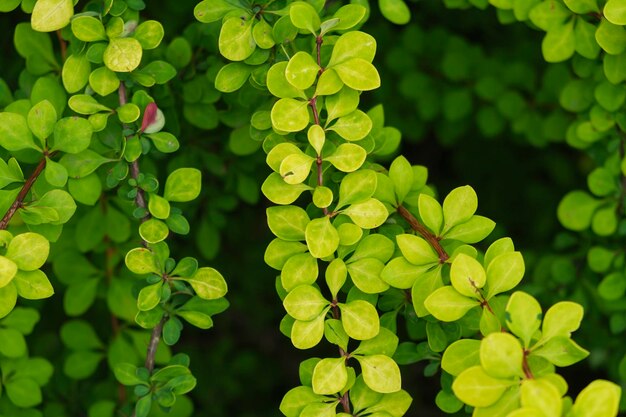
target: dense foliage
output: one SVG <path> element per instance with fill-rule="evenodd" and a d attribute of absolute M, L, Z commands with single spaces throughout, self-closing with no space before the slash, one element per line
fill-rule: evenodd
<path fill-rule="evenodd" d="M 5 38 L 0 78 L 0 417 L 249 415 L 398 417 L 423 414 L 435 405 L 443 413 L 484 417 L 605 417 L 626 409 L 620 388 L 626 381 L 626 349 L 618 337 L 626 328 L 625 224 L 625 193 L 626 7 L 622 0 L 447 0 L 440 2 L 367 1 L 215 0 L 146 3 L 142 0 L 0 0 L 0 34 Z M 487 197 L 480 206 L 500 225 L 479 213 L 476 189 Z M 524 256 L 508 235 L 520 234 Z M 566 369 L 590 355 L 588 364 Z"/>

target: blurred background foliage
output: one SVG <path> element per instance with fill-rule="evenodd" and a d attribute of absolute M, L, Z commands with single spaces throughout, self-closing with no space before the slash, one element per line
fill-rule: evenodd
<path fill-rule="evenodd" d="M 586 250 L 574 235 L 561 227 L 556 216 L 557 204 L 568 191 L 585 186 L 585 177 L 593 167 L 592 159 L 565 143 L 566 130 L 574 118 L 560 107 L 559 96 L 566 83 L 575 77 L 576 63 L 546 64 L 540 54 L 541 34 L 520 23 L 502 25 L 494 9 L 448 9 L 440 0 L 409 1 L 413 19 L 406 26 L 393 25 L 374 7 L 363 29 L 376 37 L 379 46 L 375 63 L 382 77 L 382 88 L 364 97 L 367 108 L 383 103 L 387 125 L 398 127 L 404 138 L 401 151 L 412 163 L 428 166 L 430 181 L 442 196 L 458 185 L 471 184 L 481 198 L 479 212 L 499 223 L 490 240 L 511 235 L 526 258 L 528 272 L 522 289 L 535 294 L 545 305 L 572 298 L 586 306 L 586 319 L 577 337 L 580 344 L 591 351 L 591 359 L 566 371 L 574 395 L 592 376 L 626 380 L 626 366 L 619 366 L 624 350 L 619 339 L 626 327 L 626 317 L 622 312 L 607 325 L 607 312 L 595 289 L 601 278 L 584 266 Z M 152 0 L 141 16 L 162 21 L 170 44 L 185 38 L 190 47 L 188 56 L 176 57 L 182 63 L 178 77 L 166 87 L 155 87 L 152 93 L 167 117 L 169 129 L 180 138 L 182 146 L 175 159 L 162 161 L 172 168 L 183 164 L 200 168 L 204 174 L 203 195 L 187 217 L 194 228 L 193 238 L 180 238 L 171 245 L 176 251 L 208 260 L 228 278 L 230 310 L 216 318 L 212 331 L 186 330 L 177 348 L 188 353 L 199 385 L 191 394 L 198 416 L 279 416 L 278 405 L 283 394 L 296 382 L 299 361 L 310 355 L 296 350 L 277 328 L 284 312 L 274 289 L 275 272 L 264 264 L 262 254 L 271 237 L 265 223 L 265 202 L 258 189 L 268 170 L 246 124 L 255 106 L 246 87 L 234 94 L 220 94 L 212 83 L 223 62 L 217 55 L 218 24 L 192 23 L 195 0 Z M 78 316 L 90 322 L 105 341 L 112 333 L 104 289 L 97 290 L 94 303 L 77 313 L 59 301 L 70 286 L 57 280 L 55 299 L 30 304 L 44 317 L 28 340 L 34 355 L 48 357 L 57 368 L 45 392 L 45 416 L 82 415 L 87 406 L 116 388 L 114 384 L 93 378 L 87 382 L 70 378 L 62 369 L 68 355 L 57 335 L 67 318 Z M 29 19 L 21 11 L 0 15 L 0 65 L 7 84 L 13 92 L 29 83 L 20 72 L 25 63 L 11 44 L 15 23 Z M 443 415 L 432 402 L 438 388 L 423 375 L 437 372 L 424 361 L 403 368 L 403 383 L 415 400 L 408 416 Z M 104 268 L 110 253 L 106 242 L 95 242 L 87 257 L 96 267 Z M 101 364 L 92 371 L 106 381 L 107 368 Z M 167 56 L 168 41 L 152 53 Z M 76 215 L 85 217 L 89 211 L 83 207 Z M 240 103 L 234 112 L 229 104 Z M 65 248 L 62 240 L 56 250 Z"/>

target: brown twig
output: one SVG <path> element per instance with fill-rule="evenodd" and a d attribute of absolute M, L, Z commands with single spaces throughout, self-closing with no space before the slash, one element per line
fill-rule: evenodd
<path fill-rule="evenodd" d="M 449 256 L 445 250 L 441 245 L 439 241 L 438 237 L 431 232 L 423 225 L 403 206 L 399 205 L 397 209 L 398 214 L 406 220 L 414 231 L 418 232 L 431 246 L 437 253 L 441 264 L 445 263 L 449 258 Z"/>
<path fill-rule="evenodd" d="M 63 62 L 65 62 L 67 57 L 67 43 L 62 37 L 61 30 L 57 30 L 56 33 L 59 42 L 61 53 L 61 57 Z"/>
<path fill-rule="evenodd" d="M 46 165 L 46 157 L 44 156 L 39 162 L 37 166 L 34 171 L 24 184 L 21 189 L 12 205 L 9 208 L 3 217 L 0 221 L 0 230 L 6 230 L 8 226 L 10 221 L 18 209 L 22 207 L 25 198 L 45 167 Z"/>

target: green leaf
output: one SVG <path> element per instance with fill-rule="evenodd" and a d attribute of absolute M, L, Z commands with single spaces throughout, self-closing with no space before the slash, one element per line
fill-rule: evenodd
<path fill-rule="evenodd" d="M 387 220 L 388 214 L 387 208 L 380 201 L 373 198 L 369 199 L 359 203 L 353 204 L 343 211 L 343 213 L 349 216 L 356 225 L 364 229 L 372 229 L 380 226 Z"/>
<path fill-rule="evenodd" d="M 271 94 L 280 98 L 300 98 L 305 99 L 306 97 L 302 91 L 294 87 L 287 79 L 285 74 L 288 62 L 283 61 L 273 65 L 267 72 L 267 87 Z"/>
<path fill-rule="evenodd" d="M 586 192 L 576 190 L 568 193 L 560 202 L 557 211 L 558 219 L 565 228 L 576 231 L 581 231 L 586 229 L 590 226 L 593 215 L 597 208 L 601 205 L 601 201 L 595 199 Z"/>
<path fill-rule="evenodd" d="M 261 189 L 264 195 L 272 202 L 276 204 L 292 204 L 303 192 L 312 189 L 309 186 L 301 183 L 295 184 L 287 184 L 283 179 L 280 174 L 275 172 L 269 175 L 262 185 Z"/>
<path fill-rule="evenodd" d="M 348 87 L 340 87 L 340 91 L 327 97 L 325 104 L 327 113 L 326 126 L 332 121 L 355 112 L 358 108 L 360 97 L 360 92 Z M 370 118 L 369 122 L 370 128 L 372 124 Z M 343 84 L 339 79 L 339 83 L 343 86 Z"/>
<path fill-rule="evenodd" d="M 439 258 L 437 254 L 427 241 L 420 237 L 414 235 L 404 234 L 396 235 L 396 240 L 399 248 L 404 258 L 412 264 L 417 266 L 435 264 L 439 262 Z"/>
<path fill-rule="evenodd" d="M 394 24 L 401 25 L 407 24 L 410 21 L 411 15 L 409 8 L 403 0 L 378 0 L 380 10 L 384 17 Z"/>
<path fill-rule="evenodd" d="M 296 88 L 300 90 L 304 90 L 312 86 L 316 79 L 320 70 L 319 66 L 315 61 L 313 57 L 308 53 L 301 51 L 291 57 L 285 70 L 285 76 L 288 82 Z M 290 11 L 293 11 L 294 5 L 299 9 L 296 4 L 291 6 Z"/>
<path fill-rule="evenodd" d="M 320 402 L 325 398 L 322 396 L 314 393 L 311 387 L 307 386 L 299 386 L 288 391 L 282 399 L 279 409 L 286 417 L 299 417 L 302 410 L 308 403 Z"/>
<path fill-rule="evenodd" d="M 45 273 L 40 270 L 30 270 L 32 271 L 19 270 L 15 276 L 13 281 L 16 286 L 18 294 L 23 298 L 31 300 L 36 300 L 50 297 L 54 294 L 54 290 Z"/>
<path fill-rule="evenodd" d="M 72 320 L 63 324 L 60 331 L 60 336 L 64 345 L 75 350 L 79 350 L 98 349 L 103 347 L 103 344 L 93 327 L 88 322 L 81 320 Z"/>
<path fill-rule="evenodd" d="M 451 286 L 445 286 L 436 290 L 425 299 L 424 306 L 433 316 L 439 320 L 447 322 L 455 321 L 461 318 L 471 309 L 481 304 L 477 300 L 463 296 Z"/>
<path fill-rule="evenodd" d="M 582 19 L 577 19 L 574 29 L 575 43 L 575 50 L 582 56 L 589 59 L 596 59 L 600 51 L 600 47 L 595 37 L 596 27 L 592 24 Z"/>
<path fill-rule="evenodd" d="M 489 333 L 480 343 L 480 362 L 485 372 L 492 377 L 502 379 L 508 379 L 523 375 L 522 364 L 524 353 L 522 346 L 517 338 L 507 333 L 496 333 Z"/>
<path fill-rule="evenodd" d="M 309 175 L 311 171 L 311 167 L 314 161 L 314 158 L 301 152 L 298 152 L 287 156 L 280 164 L 279 172 L 286 184 L 296 185 L 302 183 Z"/>
<path fill-rule="evenodd" d="M 364 18 L 366 16 L 367 10 L 365 7 L 359 4 L 346 4 L 337 10 L 333 16 L 334 19 L 339 19 L 339 22 L 330 30 L 335 30 L 337 31 L 350 29 L 358 25 Z"/>
<path fill-rule="evenodd" d="M 222 67 L 218 73 L 215 80 L 215 88 L 221 92 L 228 93 L 236 91 L 242 87 L 248 79 L 252 71 L 251 67 L 243 63 L 237 62 L 233 62 Z"/>
<path fill-rule="evenodd" d="M 348 381 L 348 372 L 345 363 L 345 358 L 341 357 L 339 358 L 325 358 L 318 362 L 313 371 L 312 383 L 313 393 L 321 395 L 333 395 L 342 390 Z"/>
<path fill-rule="evenodd" d="M 16 25 L 15 28 L 14 42 L 16 50 L 20 55 L 25 58 L 28 66 L 32 72 L 38 75 L 42 75 L 59 68 L 52 46 L 51 37 L 44 33 L 36 32 L 29 23 L 22 22 Z"/>
<path fill-rule="evenodd" d="M 159 46 L 164 35 L 164 29 L 161 23 L 155 20 L 147 20 L 138 25 L 133 33 L 133 37 L 138 40 L 141 45 L 142 49 L 147 50 L 153 49 Z"/>
<path fill-rule="evenodd" d="M 305 321 L 295 320 L 295 321 L 292 327 L 290 337 L 295 348 L 302 349 L 308 349 L 317 345 L 321 340 L 324 334 L 324 322 L 325 316 L 324 312 L 316 318 L 310 321 Z"/>
<path fill-rule="evenodd" d="M 7 316 L 13 309 L 16 303 L 17 297 L 17 287 L 12 283 L 10 283 L 4 287 L 0 287 L 0 318 Z"/>
<path fill-rule="evenodd" d="M 307 214 L 302 208 L 295 206 L 285 206 L 281 207 L 269 207 L 266 211 L 268 221 L 268 225 L 273 234 L 286 241 L 296 241 L 305 240 L 305 231 L 310 220 Z"/>
<path fill-rule="evenodd" d="M 198 269 L 192 277 L 182 278 L 181 279 L 189 283 L 200 298 L 208 300 L 218 299 L 226 295 L 228 289 L 226 281 L 220 273 L 213 268 L 207 267 L 203 267 Z"/>
<path fill-rule="evenodd" d="M 2 325 L 6 327 L 18 330 L 21 334 L 26 335 L 31 334 L 35 326 L 40 319 L 40 315 L 38 311 L 32 308 L 18 307 L 11 312 L 6 318 L 2 320 Z"/>
<path fill-rule="evenodd" d="M 523 408 L 527 408 L 533 410 L 541 410 L 541 414 L 548 417 L 560 417 L 562 414 L 562 405 L 561 396 L 555 386 L 551 383 L 545 380 L 536 380 L 528 379 L 522 381 L 521 388 L 521 404 Z"/>
<path fill-rule="evenodd" d="M 200 170 L 193 168 L 180 168 L 170 173 L 166 181 L 164 192 L 164 198 L 169 201 L 180 202 L 187 202 L 193 200 L 199 196 L 201 188 L 201 174 Z"/>
<path fill-rule="evenodd" d="M 126 254 L 125 261 L 126 265 L 131 272 L 141 275 L 151 273 L 160 274 L 160 269 L 157 265 L 154 254 L 148 248 L 136 248 L 131 250 Z"/>
<path fill-rule="evenodd" d="M 597 0 L 563 0 L 569 9 L 578 14 L 584 14 L 594 12 L 598 12 L 599 10 L 597 3 Z"/>
<path fill-rule="evenodd" d="M 107 37 L 104 26 L 100 20 L 92 16 L 83 16 L 76 16 L 71 22 L 71 30 L 76 38 L 85 42 L 95 42 L 103 40 L 107 40 Z"/>
<path fill-rule="evenodd" d="M 621 388 L 617 385 L 611 382 L 603 380 L 596 380 L 591 383 L 580 392 L 571 410 L 571 414 L 576 417 L 593 417 L 616 416 L 618 412 L 621 393 Z"/>
<path fill-rule="evenodd" d="M 449 193 L 444 200 L 443 205 L 444 224 L 443 233 L 446 234 L 453 226 L 469 221 L 476 211 L 478 203 L 476 194 L 472 187 L 468 186 L 465 186 L 456 188 Z"/>
<path fill-rule="evenodd" d="M 45 262 L 49 254 L 50 244 L 44 237 L 36 233 L 27 232 L 16 236 L 12 239 L 7 249 L 5 256 L 13 261 L 21 271 L 33 271 L 39 269 Z"/>
<path fill-rule="evenodd" d="M 603 50 L 612 55 L 618 55 L 626 50 L 626 31 L 623 27 L 614 24 L 607 20 L 603 19 L 595 33 L 595 37 L 597 42 Z"/>
<path fill-rule="evenodd" d="M 361 366 L 363 374 L 363 379 L 369 388 L 377 392 L 386 394 L 396 392 L 401 389 L 401 376 L 399 368 L 395 361 L 386 355 L 373 355 L 369 356 L 355 356 Z"/>
<path fill-rule="evenodd" d="M 307 30 L 315 35 L 320 27 L 320 19 L 316 10 L 309 4 L 303 1 L 298 1 L 291 4 L 289 8 L 289 14 L 292 24 L 297 28 Z"/>
<path fill-rule="evenodd" d="M 345 85 L 356 90 L 363 91 L 373 90 L 380 87 L 380 77 L 375 67 L 369 62 L 361 58 L 353 58 L 332 67 Z"/>
<path fill-rule="evenodd" d="M 0 115 L 0 146 L 11 152 L 29 148 L 39 150 L 39 148 L 35 143 L 31 132 L 29 129 L 26 118 L 19 114 L 6 112 L 2 112 Z"/>
<path fill-rule="evenodd" d="M 63 64 L 63 69 L 61 73 L 61 77 L 63 81 L 63 85 L 69 94 L 75 93 L 83 88 L 89 80 L 89 75 L 91 72 L 91 65 L 85 54 L 70 54 Z"/>
<path fill-rule="evenodd" d="M 27 354 L 27 346 L 24 337 L 18 330 L 9 328 L 0 328 L 0 336 L 3 342 L 0 345 L 0 354 L 1 354 L 9 358 L 18 358 Z"/>
<path fill-rule="evenodd" d="M 333 298 L 337 298 L 336 297 L 339 291 L 342 287 L 346 281 L 347 277 L 347 268 L 344 261 L 339 258 L 337 258 L 330 262 L 326 270 L 325 275 L 325 280 Z"/>
<path fill-rule="evenodd" d="M 578 345 L 567 336 L 554 336 L 539 347 L 532 350 L 532 355 L 543 357 L 555 365 L 561 367 L 569 366 L 583 359 L 589 355 L 589 352 Z"/>
<path fill-rule="evenodd" d="M 297 253 L 290 257 L 283 265 L 281 273 L 281 284 L 286 291 L 290 291 L 300 285 L 311 285 L 315 283 L 319 273 L 317 260 L 310 253 Z"/>
<path fill-rule="evenodd" d="M 467 369 L 474 366 L 480 365 L 480 353 L 481 341 L 470 339 L 462 339 L 452 343 L 450 346 L 448 346 L 443 354 L 441 361 L 441 368 L 453 376 L 457 376 Z"/>
<path fill-rule="evenodd" d="M 307 321 L 315 319 L 329 303 L 315 287 L 308 285 L 300 285 L 292 290 L 284 299 L 283 304 L 288 314 L 297 320 Z"/>
<path fill-rule="evenodd" d="M 111 109 L 99 103 L 96 99 L 91 96 L 84 94 L 80 94 L 70 97 L 68 103 L 69 107 L 76 112 L 80 114 L 93 114 L 97 113 L 101 111 L 111 111 Z M 87 76 L 87 80 L 85 83 L 88 81 L 88 73 Z"/>
<path fill-rule="evenodd" d="M 29 112 L 27 118 L 28 127 L 35 136 L 39 139 L 41 144 L 45 146 L 45 141 L 52 133 L 55 127 L 55 123 L 57 122 L 57 114 L 53 105 L 47 100 L 43 100 L 32 107 Z"/>
<path fill-rule="evenodd" d="M 71 0 L 37 0 L 31 15 L 31 24 L 33 29 L 40 32 L 50 32 L 61 29 L 70 23 L 70 20 L 74 14 L 73 3 Z"/>
<path fill-rule="evenodd" d="M 54 127 L 54 142 L 53 149 L 72 154 L 77 154 L 87 149 L 90 145 L 93 132 L 91 124 L 85 119 L 76 116 L 64 118 L 58 121 Z"/>
<path fill-rule="evenodd" d="M 348 349 L 349 337 L 344 329 L 341 321 L 337 319 L 329 319 L 324 322 L 324 335 L 328 342 L 337 345 L 345 351 Z"/>
<path fill-rule="evenodd" d="M 137 308 L 141 311 L 147 311 L 151 310 L 157 306 L 161 300 L 161 296 L 163 284 L 164 282 L 160 281 L 156 283 L 142 288 L 138 295 L 137 302 Z"/>
<path fill-rule="evenodd" d="M 133 38 L 114 38 L 110 40 L 104 52 L 103 59 L 104 64 L 111 70 L 117 72 L 130 72 L 136 69 L 139 65 L 143 54 L 140 42 Z"/>
<path fill-rule="evenodd" d="M 147 220 L 140 225 L 139 229 L 139 233 L 143 240 L 149 243 L 156 243 L 160 242 L 164 240 L 168 237 L 169 233 L 169 229 L 167 225 L 162 221 L 154 218 Z"/>
<path fill-rule="evenodd" d="M 481 241 L 491 233 L 495 227 L 495 222 L 483 216 L 474 215 L 471 219 L 466 222 L 457 225 L 453 227 L 445 234 L 444 238 L 458 240 L 470 244 L 477 243 Z"/>
<path fill-rule="evenodd" d="M 148 417 L 149 414 L 152 407 L 152 395 L 148 394 L 138 400 L 135 406 L 135 411 L 134 413 L 136 417 Z"/>
<path fill-rule="evenodd" d="M 120 81 L 116 74 L 110 69 L 106 67 L 100 67 L 91 72 L 89 79 L 89 84 L 92 89 L 98 94 L 102 96 L 106 96 L 118 90 L 120 83 Z"/>
<path fill-rule="evenodd" d="M 309 120 L 308 103 L 305 101 L 297 100 L 290 98 L 282 98 L 273 105 L 271 112 L 271 118 L 273 127 L 281 131 L 288 132 L 297 132 L 303 130 L 308 126 Z"/>
<path fill-rule="evenodd" d="M 416 266 L 409 262 L 403 257 L 397 257 L 388 262 L 380 273 L 380 278 L 394 288 L 407 289 L 412 287 L 416 282 L 416 280 L 422 276 L 430 266 Z"/>
<path fill-rule="evenodd" d="M 4 287 L 10 283 L 17 272 L 17 265 L 10 259 L 0 255 L 0 288 Z"/>
<path fill-rule="evenodd" d="M 509 381 L 494 378 L 485 373 L 483 369 L 479 366 L 475 366 L 467 369 L 460 374 L 453 382 L 452 387 L 454 393 L 460 400 L 469 405 L 475 407 L 487 407 L 493 404 L 500 399 L 508 387 L 518 382 L 516 381 Z"/>
<path fill-rule="evenodd" d="M 508 291 L 516 287 L 523 277 L 525 270 L 524 260 L 520 252 L 507 252 L 493 258 L 490 262 L 487 269 L 487 291 L 486 298 L 489 299 L 500 293 Z"/>
<path fill-rule="evenodd" d="M 76 209 L 76 205 L 73 199 L 69 193 L 63 190 L 51 190 L 42 196 L 39 200 L 27 207 L 29 209 L 37 208 L 40 209 L 47 208 L 53 210 L 56 214 L 56 220 L 49 223 L 54 224 L 63 224 L 69 221 Z"/>
<path fill-rule="evenodd" d="M 33 407 L 40 404 L 42 401 L 42 396 L 40 387 L 32 378 L 15 378 L 6 382 L 4 386 L 6 390 L 6 394 L 11 402 L 16 406 L 24 408 Z"/>
<path fill-rule="evenodd" d="M 556 336 L 564 336 L 569 337 L 572 332 L 578 329 L 582 320 L 584 311 L 582 305 L 572 302 L 565 301 L 557 303 L 548 309 L 543 320 L 542 333 L 542 339 L 547 340 Z"/>
<path fill-rule="evenodd" d="M 434 198 L 426 194 L 420 194 L 418 200 L 418 207 L 420 216 L 426 227 L 427 227 L 436 235 L 440 234 L 443 223 L 443 210 L 441 204 Z M 467 235 L 461 233 L 452 231 L 447 233 L 449 236 L 451 232 L 453 235 L 462 237 Z M 402 181 L 400 177 L 397 181 Z M 454 238 L 453 236 L 448 238 Z"/>
<path fill-rule="evenodd" d="M 256 45 L 252 33 L 253 18 L 249 16 L 235 16 L 226 19 L 222 24 L 219 39 L 219 51 L 224 57 L 232 61 L 242 61 L 249 57 L 254 52 Z"/>
<path fill-rule="evenodd" d="M 511 295 L 506 307 L 506 324 L 509 329 L 522 340 L 525 348 L 529 347 L 532 337 L 539 328 L 541 321 L 541 307 L 535 298 L 521 291 L 517 291 Z"/>
<path fill-rule="evenodd" d="M 276 43 L 273 37 L 272 26 L 267 23 L 265 19 L 262 18 L 254 25 L 253 30 L 253 37 L 257 46 L 263 49 L 269 49 L 273 47 Z"/>
<path fill-rule="evenodd" d="M 486 284 L 486 274 L 481 264 L 475 259 L 462 253 L 455 257 L 450 270 L 450 277 L 451 283 L 455 290 L 468 297 L 472 297 L 480 300 L 482 298 L 479 290 Z"/>
<path fill-rule="evenodd" d="M 613 24 L 622 26 L 626 25 L 626 5 L 618 0 L 609 0 L 605 5 L 603 10 L 603 14 L 606 19 Z M 595 3 L 595 1 L 592 2 Z"/>
<path fill-rule="evenodd" d="M 368 294 L 377 294 L 385 291 L 390 287 L 387 283 L 381 279 L 381 272 L 385 266 L 384 263 L 377 259 L 373 258 L 366 258 L 349 263 L 347 267 L 354 284 L 358 289 Z"/>
<path fill-rule="evenodd" d="M 357 170 L 364 163 L 367 153 L 361 146 L 351 143 L 345 143 L 338 146 L 335 151 L 324 159 L 329 162 L 339 170 L 343 172 L 352 172 Z"/>
<path fill-rule="evenodd" d="M 373 60 L 376 53 L 376 42 L 375 38 L 365 32 L 357 31 L 350 31 L 341 35 L 334 45 L 331 57 L 329 62 L 328 67 L 332 67 L 352 59 L 357 58 L 371 63 Z"/>
<path fill-rule="evenodd" d="M 118 382 L 124 385 L 130 386 L 139 385 L 147 383 L 138 377 L 138 368 L 134 365 L 130 363 L 123 363 L 117 363 L 113 368 L 114 375 Z"/>
<path fill-rule="evenodd" d="M 341 90 L 344 85 L 343 83 L 335 71 L 331 68 L 327 68 L 321 75 L 318 79 L 315 92 L 315 96 L 326 96 L 333 95 L 337 93 Z M 330 115 L 328 120 L 331 120 Z"/>
<path fill-rule="evenodd" d="M 237 9 L 237 6 L 233 5 L 227 0 L 203 0 L 195 6 L 194 13 L 195 17 L 201 22 L 206 23 L 210 23 L 221 19 L 230 12 Z"/>
<path fill-rule="evenodd" d="M 338 119 L 335 123 L 328 127 L 328 130 L 334 131 L 347 141 L 358 141 L 364 139 L 370 132 L 372 128 L 372 122 L 368 115 L 360 110 L 356 110 L 351 113 Z"/>
<path fill-rule="evenodd" d="M 361 355 L 375 355 L 379 354 L 391 357 L 393 356 L 398 346 L 398 337 L 391 331 L 383 327 L 381 327 L 378 335 L 374 338 L 362 341 L 357 348 L 353 352 L 354 355 L 358 354 Z"/>
<path fill-rule="evenodd" d="M 376 189 L 377 183 L 377 177 L 374 171 L 368 169 L 364 169 L 346 175 L 341 182 L 339 190 L 339 200 L 335 209 L 338 210 L 344 206 L 364 201 L 372 197 Z"/>
<path fill-rule="evenodd" d="M 324 258 L 333 254 L 339 245 L 339 236 L 337 231 L 334 226 L 330 223 L 329 217 L 326 216 L 322 218 L 314 219 L 307 224 L 305 231 L 305 238 L 311 255 L 316 258 Z"/>
<path fill-rule="evenodd" d="M 59 162 L 67 169 L 67 174 L 72 178 L 82 178 L 92 173 L 102 165 L 116 160 L 107 158 L 89 149 L 87 149 L 77 154 L 65 154 Z"/>
<path fill-rule="evenodd" d="M 68 287 L 63 299 L 63 306 L 65 311 L 68 316 L 78 316 L 84 314 L 91 306 L 94 302 L 96 297 L 100 281 L 102 281 L 98 278 L 88 278 L 77 282 L 71 283 Z"/>
<path fill-rule="evenodd" d="M 552 27 L 543 38 L 542 45 L 542 52 L 545 60 L 552 63 L 561 62 L 567 60 L 574 54 L 575 48 L 574 22 L 573 20 L 568 23 Z"/>
<path fill-rule="evenodd" d="M 379 333 L 380 325 L 378 314 L 374 306 L 366 301 L 362 300 L 355 300 L 345 304 L 339 303 L 338 305 L 341 311 L 341 319 L 346 333 L 352 338 L 358 340 L 365 340 L 374 337 Z"/>

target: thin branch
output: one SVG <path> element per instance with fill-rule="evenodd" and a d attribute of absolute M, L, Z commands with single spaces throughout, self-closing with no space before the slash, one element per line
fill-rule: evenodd
<path fill-rule="evenodd" d="M 445 263 L 450 257 L 440 243 L 438 238 L 431 232 L 422 224 L 403 206 L 399 205 L 397 209 L 398 214 L 406 220 L 414 231 L 418 232 L 431 246 L 437 253 L 441 264 Z"/>
<path fill-rule="evenodd" d="M 160 321 L 153 329 L 148 347 L 147 354 L 145 362 L 145 366 L 152 375 L 155 363 L 155 357 L 163 327 L 168 317 L 164 315 Z"/>
<path fill-rule="evenodd" d="M 46 157 L 44 156 L 39 162 L 37 166 L 34 171 L 24 184 L 21 189 L 12 205 L 9 208 L 3 217 L 0 221 L 0 230 L 6 230 L 8 226 L 10 221 L 19 208 L 23 206 L 24 199 L 25 199 L 28 193 L 42 172 L 46 165 Z"/>
<path fill-rule="evenodd" d="M 62 37 L 61 30 L 57 30 L 56 33 L 59 42 L 61 53 L 61 57 L 63 62 L 65 62 L 67 57 L 67 43 Z"/>

